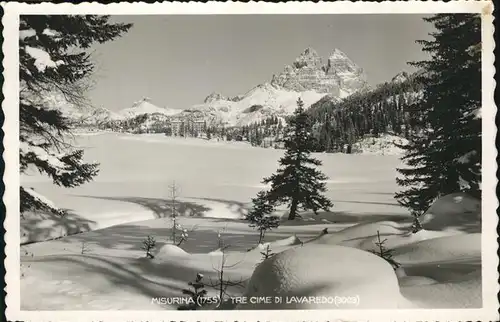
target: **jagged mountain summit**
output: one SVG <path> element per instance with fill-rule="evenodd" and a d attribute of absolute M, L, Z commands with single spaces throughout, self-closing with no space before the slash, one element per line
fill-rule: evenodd
<path fill-rule="evenodd" d="M 319 93 L 324 93 L 343 98 L 363 89 L 367 86 L 366 75 L 363 70 L 338 49 L 335 49 L 324 65 L 322 59 L 315 50 L 311 48 L 307 48 L 291 65 L 287 65 L 282 73 L 272 77 L 271 84 L 288 90 L 299 91 L 313 90 Z"/>
<path fill-rule="evenodd" d="M 166 123 L 173 118 L 203 120 L 212 125 L 237 126 L 249 125 L 273 117 L 283 118 L 293 113 L 296 107 L 297 98 L 301 98 L 307 108 L 326 96 L 330 102 L 339 101 L 355 93 L 366 91 L 368 87 L 364 71 L 338 49 L 333 50 L 325 63 L 315 50 L 307 47 L 290 65 L 286 65 L 282 73 L 273 75 L 269 81 L 254 87 L 242 95 L 230 97 L 214 92 L 207 96 L 203 102 L 185 110 L 159 107 L 146 97 L 136 102 L 130 107 L 113 113 L 105 108 L 92 111 L 94 124 L 134 124 L 148 127 L 146 123 L 156 126 L 162 122 Z"/>
<path fill-rule="evenodd" d="M 286 65 L 284 72 L 278 75 L 273 75 L 270 81 L 256 86 L 246 93 L 229 99 L 220 93 L 215 92 L 206 97 L 203 104 L 196 105 L 189 109 L 184 111 L 182 115 L 195 115 L 199 118 L 204 118 L 213 123 L 219 123 L 234 126 L 248 125 L 274 116 L 283 117 L 292 114 L 296 107 L 296 102 L 299 97 L 303 100 L 306 108 L 326 95 L 333 100 L 339 100 L 367 88 L 366 76 L 363 70 L 354 63 L 343 53 L 336 48 L 325 63 L 313 48 L 307 48 L 299 55 L 291 65 Z"/>
<path fill-rule="evenodd" d="M 223 100 L 237 102 L 244 98 L 244 95 L 240 95 L 233 97 L 226 97 L 219 93 L 215 92 L 213 92 L 205 98 L 204 103 L 210 103 L 214 101 L 221 100 Z"/>

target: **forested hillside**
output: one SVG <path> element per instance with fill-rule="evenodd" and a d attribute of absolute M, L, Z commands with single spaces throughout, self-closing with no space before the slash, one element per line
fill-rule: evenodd
<path fill-rule="evenodd" d="M 384 133 L 389 133 L 399 136 L 408 137 L 416 130 L 418 118 L 418 102 L 421 96 L 422 85 L 417 82 L 415 74 L 407 77 L 402 81 L 394 81 L 385 83 L 370 91 L 354 94 L 339 102 L 333 101 L 327 96 L 311 106 L 308 112 L 312 118 L 319 151 L 334 152 L 343 150 L 346 145 L 348 150 L 357 141 L 368 135 L 376 137 Z"/>

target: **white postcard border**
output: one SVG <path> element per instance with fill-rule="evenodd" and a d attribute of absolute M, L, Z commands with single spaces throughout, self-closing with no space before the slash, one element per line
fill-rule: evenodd
<path fill-rule="evenodd" d="M 278 3 L 199 2 L 181 3 L 122 3 L 105 5 L 96 3 L 70 4 L 42 4 L 2 3 L 5 13 L 2 21 L 4 28 L 3 60 L 5 82 L 3 88 L 5 98 L 2 107 L 5 117 L 3 128 L 4 133 L 5 191 L 3 199 L 7 213 L 4 223 L 6 247 L 6 312 L 7 320 L 40 321 L 207 321 L 321 321 L 344 320 L 398 321 L 445 320 L 496 320 L 498 316 L 498 265 L 496 228 L 498 224 L 496 209 L 498 205 L 496 194 L 496 160 L 495 136 L 497 130 L 494 122 L 496 111 L 493 95 L 495 84 L 493 78 L 494 73 L 493 5 L 490 1 L 458 1 L 447 2 L 426 1 L 392 2 L 355 2 L 343 1 L 327 3 L 298 2 Z M 20 14 L 118 14 L 122 15 L 199 14 L 369 14 L 384 13 L 398 14 L 409 13 L 429 14 L 440 13 L 463 13 L 468 12 L 481 13 L 483 46 L 482 69 L 483 108 L 482 112 L 483 132 L 482 188 L 483 192 L 483 228 L 482 239 L 483 309 L 385 310 L 336 310 L 232 311 L 47 311 L 21 311 L 20 307 L 19 186 L 19 115 L 17 107 L 19 102 L 19 83 L 18 30 Z"/>

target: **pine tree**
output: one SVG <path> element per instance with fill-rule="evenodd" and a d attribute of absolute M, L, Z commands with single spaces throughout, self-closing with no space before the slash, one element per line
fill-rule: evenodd
<path fill-rule="evenodd" d="M 378 232 L 377 230 L 377 242 L 375 242 L 376 247 L 377 246 L 378 250 L 371 250 L 370 252 L 379 256 L 388 262 L 395 269 L 399 268 L 402 265 L 395 260 L 394 260 L 393 256 L 393 252 L 392 250 L 385 247 L 385 243 L 388 239 L 381 239 L 379 230 Z"/>
<path fill-rule="evenodd" d="M 156 241 L 154 237 L 152 236 L 147 236 L 147 238 L 143 240 L 143 242 L 142 249 L 146 251 L 146 257 L 151 259 L 155 257 L 154 256 L 151 252 L 152 250 L 156 248 Z"/>
<path fill-rule="evenodd" d="M 250 227 L 258 228 L 259 232 L 259 244 L 262 242 L 265 232 L 266 231 L 279 226 L 279 218 L 276 216 L 270 216 L 274 209 L 273 205 L 269 203 L 269 201 L 266 192 L 260 191 L 257 195 L 257 197 L 252 199 L 253 207 L 245 217 L 245 221 L 246 220 L 250 222 Z"/>
<path fill-rule="evenodd" d="M 481 104 L 481 20 L 478 14 L 438 14 L 425 20 L 433 24 L 437 31 L 432 34 L 434 40 L 418 42 L 423 45 L 423 51 L 431 54 L 431 60 L 411 63 L 422 70 L 418 80 L 425 85 L 423 99 L 419 105 L 420 115 L 419 126 L 420 130 L 412 134 L 410 142 L 402 147 L 406 152 L 402 159 L 408 167 L 397 170 L 404 176 L 397 179 L 398 184 L 407 189 L 395 195 L 399 203 L 410 209 L 414 216 L 418 216 L 425 212 L 433 201 L 443 195 L 456 192 L 466 192 L 480 198 L 481 164 L 481 120 L 478 114 Z"/>
<path fill-rule="evenodd" d="M 189 282 L 188 284 L 191 289 L 182 289 L 182 294 L 189 295 L 191 300 L 188 304 L 178 307 L 178 310 L 196 310 L 206 303 L 206 302 L 200 299 L 207 295 L 207 290 L 205 289 L 205 285 L 202 280 L 204 276 L 203 274 L 197 273 L 196 278 L 194 282 Z"/>
<path fill-rule="evenodd" d="M 267 197 L 271 204 L 280 203 L 289 203 L 290 207 L 289 220 L 293 220 L 297 216 L 297 212 L 300 206 L 303 210 L 312 209 L 315 215 L 320 208 L 326 211 L 333 206 L 332 202 L 320 194 L 326 191 L 326 185 L 324 181 L 328 178 L 315 167 L 322 165 L 321 161 L 315 159 L 310 156 L 315 143 L 315 140 L 312 134 L 312 125 L 309 115 L 304 111 L 302 99 L 297 100 L 298 106 L 288 124 L 285 130 L 284 145 L 286 150 L 285 154 L 279 161 L 281 166 L 276 173 L 269 177 L 264 179 L 263 183 L 267 184 L 271 183 L 271 189 L 268 193 Z"/>
<path fill-rule="evenodd" d="M 272 252 L 272 251 L 269 244 L 268 243 L 264 251 L 261 251 L 260 253 L 262 256 L 262 261 L 263 261 L 270 258 L 276 254 Z"/>
<path fill-rule="evenodd" d="M 177 203 L 179 187 L 174 180 L 169 186 L 170 195 L 171 209 L 172 229 L 171 234 L 172 242 L 175 246 L 177 243 L 177 238 L 176 233 L 180 226 L 179 226 L 177 218 Z"/>
<path fill-rule="evenodd" d="M 255 135 L 254 138 L 254 142 L 256 146 L 260 146 L 262 142 L 262 136 L 260 130 L 260 128 L 256 126 L 254 130 Z"/>
<path fill-rule="evenodd" d="M 81 106 L 87 104 L 84 95 L 87 85 L 85 81 L 94 69 L 88 50 L 94 43 L 103 43 L 119 37 L 130 28 L 131 24 L 112 24 L 108 22 L 110 16 L 82 15 L 21 15 L 20 20 L 20 37 L 19 41 L 20 77 L 20 172 L 24 173 L 30 168 L 35 169 L 51 178 L 54 184 L 65 187 L 75 187 L 92 180 L 98 174 L 98 164 L 83 162 L 83 150 L 75 149 L 67 140 L 71 133 L 72 124 L 61 112 L 58 105 L 70 104 Z M 62 213 L 30 189 L 20 187 L 20 211 L 38 210 Z"/>

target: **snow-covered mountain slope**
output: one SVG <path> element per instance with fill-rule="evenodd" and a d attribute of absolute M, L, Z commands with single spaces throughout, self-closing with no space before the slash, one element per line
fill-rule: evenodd
<path fill-rule="evenodd" d="M 123 109 L 117 112 L 111 111 L 103 107 L 96 107 L 89 104 L 81 104 L 77 105 L 70 102 L 61 93 L 51 92 L 44 95 L 42 102 L 47 109 L 56 109 L 62 112 L 65 117 L 75 121 L 75 125 L 86 126 L 97 126 L 119 122 L 125 122 L 137 124 L 144 129 L 154 126 L 159 122 L 165 122 L 171 117 L 179 114 L 183 110 L 159 107 L 153 104 L 149 98 L 144 98 L 134 103 L 131 107 Z M 138 117 L 142 117 L 139 123 L 137 120 Z"/>
<path fill-rule="evenodd" d="M 203 104 L 194 105 L 191 109 L 184 111 L 183 115 L 195 114 L 217 124 L 221 123 L 233 126 L 242 126 L 251 124 L 273 116 L 283 117 L 292 114 L 297 107 L 296 102 L 299 97 L 302 99 L 306 108 L 313 104 L 326 95 L 336 101 L 366 88 L 366 77 L 362 69 L 355 64 L 343 53 L 339 50 L 335 49 L 325 65 L 315 50 L 308 48 L 295 59 L 292 65 L 286 65 L 283 72 L 272 77 L 271 81 L 258 85 L 243 95 L 229 98 L 215 92 L 206 97 Z"/>
<path fill-rule="evenodd" d="M 93 125 L 119 118 L 119 115 L 103 107 L 92 106 L 83 102 L 82 104 L 77 105 L 70 102 L 68 100 L 62 93 L 54 92 L 48 92 L 43 95 L 42 103 L 45 108 L 57 110 L 61 111 L 63 115 L 81 125 Z"/>
<path fill-rule="evenodd" d="M 100 108 L 80 113 L 74 111 L 70 114 L 79 118 L 86 116 L 89 120 L 85 124 L 103 124 L 114 125 L 125 122 L 144 125 L 143 119 L 140 123 L 135 121 L 136 117 L 156 115 L 152 123 L 157 126 L 158 117 L 162 123 L 172 117 L 195 119 L 203 119 L 215 125 L 244 126 L 275 116 L 284 117 L 292 114 L 296 107 L 297 98 L 301 98 L 306 108 L 327 95 L 334 101 L 344 98 L 352 94 L 366 89 L 366 74 L 343 53 L 336 48 L 324 64 L 321 58 L 313 48 L 307 48 L 297 57 L 291 65 L 286 65 L 283 72 L 277 75 L 273 75 L 270 81 L 256 86 L 247 92 L 233 97 L 227 97 L 215 92 L 207 96 L 203 102 L 183 111 L 175 109 L 160 107 L 152 103 L 150 99 L 145 98 L 135 103 L 130 107 L 114 113 L 104 108 Z"/>
<path fill-rule="evenodd" d="M 117 115 L 119 120 L 128 119 L 136 117 L 140 115 L 147 114 L 162 114 L 168 116 L 172 116 L 177 114 L 181 112 L 181 110 L 166 108 L 159 107 L 151 103 L 151 100 L 148 98 L 143 98 L 143 99 L 134 103 L 131 107 L 120 110 Z"/>
<path fill-rule="evenodd" d="M 258 122 L 271 116 L 279 116 L 291 115 L 297 106 L 297 99 L 301 98 L 307 108 L 326 94 L 310 90 L 302 92 L 297 92 L 283 89 L 267 83 L 256 86 L 244 95 L 238 101 L 227 99 L 222 97 L 210 100 L 207 98 L 206 103 L 194 106 L 192 109 L 184 111 L 182 115 L 194 115 L 198 114 L 198 117 L 204 117 L 215 123 L 229 124 L 235 126 L 243 126 Z"/>

